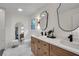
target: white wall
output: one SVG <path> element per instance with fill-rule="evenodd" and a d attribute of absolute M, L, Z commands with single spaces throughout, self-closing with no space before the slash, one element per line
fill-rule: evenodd
<path fill-rule="evenodd" d="M 4 9 L 0 9 L 0 50 L 4 48 L 5 46 L 5 10 Z"/>
<path fill-rule="evenodd" d="M 49 30 L 54 28 L 55 33 L 54 33 L 56 37 L 63 38 L 63 39 L 68 36 L 69 33 L 70 35 L 70 32 L 65 32 L 59 28 L 58 23 L 57 15 L 57 11 L 56 11 L 58 7 L 59 4 L 51 4 L 48 6 L 47 7 L 49 14 L 49 16 L 48 29 Z"/>
<path fill-rule="evenodd" d="M 65 32 L 60 29 L 58 25 L 57 14 L 56 10 L 58 6 L 58 4 L 49 4 L 47 5 L 44 7 L 39 9 L 41 10 L 38 10 L 38 12 L 35 12 L 37 13 L 33 15 L 33 17 L 41 13 L 42 11 L 47 10 L 49 14 L 48 25 L 48 27 L 46 31 L 47 31 L 54 28 L 54 32 L 55 30 L 54 34 L 56 37 L 63 38 L 63 39 L 68 36 L 69 33 L 70 35 L 70 32 Z"/>
<path fill-rule="evenodd" d="M 7 12 L 6 13 L 6 40 L 5 38 L 6 42 L 6 45 L 14 40 L 15 40 L 15 24 L 18 23 L 22 23 L 24 26 L 24 35 L 26 40 L 28 39 L 26 38 L 30 38 L 29 37 L 28 33 L 29 34 L 28 30 L 29 32 L 28 23 L 29 18 L 24 15 L 18 14 L 14 14 Z"/>

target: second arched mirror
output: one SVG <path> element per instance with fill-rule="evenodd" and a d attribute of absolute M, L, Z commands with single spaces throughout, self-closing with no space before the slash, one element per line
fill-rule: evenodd
<path fill-rule="evenodd" d="M 59 6 L 57 10 L 58 14 L 57 12 L 58 20 L 58 24 L 61 29 L 67 32 L 73 31 L 74 30 L 78 28 L 79 26 L 79 4 L 78 3 L 74 4 L 76 3 L 61 3 L 63 4 L 59 4 Z"/>

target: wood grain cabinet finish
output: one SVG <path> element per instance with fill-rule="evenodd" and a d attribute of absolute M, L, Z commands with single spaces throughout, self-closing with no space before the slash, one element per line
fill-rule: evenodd
<path fill-rule="evenodd" d="M 39 40 L 38 41 L 38 48 L 37 53 L 38 51 L 38 56 L 49 56 L 49 44 L 43 41 Z"/>
<path fill-rule="evenodd" d="M 45 42 L 40 40 L 33 37 L 31 37 L 31 47 L 32 53 L 36 56 L 49 56 L 49 44 Z"/>
<path fill-rule="evenodd" d="M 78 56 L 78 55 L 66 50 L 54 45 L 48 43 L 34 37 L 31 37 L 31 47 L 32 53 L 36 56 Z"/>
<path fill-rule="evenodd" d="M 50 56 L 77 56 L 77 55 L 69 51 L 65 50 L 61 48 L 50 44 Z"/>
<path fill-rule="evenodd" d="M 33 54 L 37 56 L 37 46 L 38 40 L 36 38 L 32 37 L 31 42 L 31 50 Z"/>

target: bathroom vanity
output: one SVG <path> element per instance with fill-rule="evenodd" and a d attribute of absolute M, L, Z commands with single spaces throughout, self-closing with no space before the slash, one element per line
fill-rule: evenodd
<path fill-rule="evenodd" d="M 49 48 L 50 50 L 49 46 L 50 46 L 48 43 L 38 39 L 34 37 L 30 37 L 32 38 L 31 41 L 31 49 L 34 55 L 38 55 L 38 56 L 42 55 L 40 56 L 44 55 L 48 56 L 49 54 Z"/>
<path fill-rule="evenodd" d="M 67 46 L 60 43 L 62 41 L 60 39 L 56 38 L 54 39 L 48 38 L 44 36 L 40 36 L 32 35 L 31 38 L 31 47 L 32 53 L 36 56 L 75 56 L 79 55 L 79 52 L 77 51 L 73 48 Z"/>

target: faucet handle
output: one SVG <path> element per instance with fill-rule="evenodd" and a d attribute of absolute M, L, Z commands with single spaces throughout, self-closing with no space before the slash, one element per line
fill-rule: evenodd
<path fill-rule="evenodd" d="M 70 38 L 74 36 L 71 34 L 67 37 Z"/>

